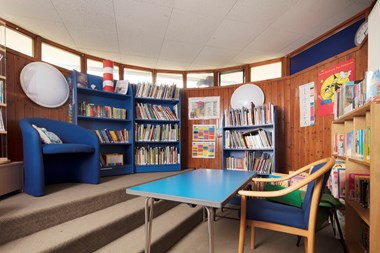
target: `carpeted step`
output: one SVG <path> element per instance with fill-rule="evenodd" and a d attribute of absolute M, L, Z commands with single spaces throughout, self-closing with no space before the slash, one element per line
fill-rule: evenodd
<path fill-rule="evenodd" d="M 16 240 L 0 245 L 0 252 L 24 253 L 45 252 L 60 252 L 64 253 L 71 252 L 92 252 L 98 249 L 125 234 L 144 224 L 144 216 L 145 198 L 141 197 L 137 197 L 132 199 L 84 216 L 38 232 Z M 178 205 L 178 202 L 164 201 L 157 201 L 154 206 L 154 213 L 155 217 Z"/>
<path fill-rule="evenodd" d="M 88 184 L 72 183 L 49 185 L 45 186 L 46 195 L 41 197 L 34 197 L 23 193 L 4 199 L 0 200 L 0 245 L 57 225 L 100 210 L 128 200 L 136 197 L 125 193 L 126 188 L 134 185 L 185 172 L 184 170 L 179 172 L 143 173 L 111 177 L 103 177 L 101 183 L 97 185 Z"/>
<path fill-rule="evenodd" d="M 162 253 L 166 252 L 194 228 L 198 226 L 203 221 L 203 216 L 202 207 L 199 206 L 192 208 L 185 204 L 181 204 L 176 207 L 164 213 L 153 220 L 152 229 L 151 248 L 151 252 L 158 253 Z M 145 226 L 143 225 L 94 252 L 97 253 L 143 253 L 145 246 Z M 154 208 L 154 213 L 157 211 Z"/>

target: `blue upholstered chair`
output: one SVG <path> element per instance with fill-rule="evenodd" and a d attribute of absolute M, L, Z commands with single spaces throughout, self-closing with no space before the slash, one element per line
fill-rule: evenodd
<path fill-rule="evenodd" d="M 325 186 L 331 170 L 336 161 L 332 157 L 319 160 L 304 167 L 287 176 L 279 178 L 253 178 L 254 183 L 278 182 L 289 179 L 303 172 L 309 172 L 309 175 L 303 180 L 296 183 L 289 187 L 275 191 L 256 191 L 242 190 L 238 192 L 241 197 L 240 236 L 239 234 L 239 253 L 244 253 L 244 244 L 245 230 L 247 224 L 251 226 L 251 249 L 254 250 L 255 228 L 258 227 L 296 235 L 304 237 L 305 252 L 310 253 L 314 252 L 314 248 L 317 212 L 322 191 Z M 266 198 L 283 196 L 303 187 L 307 184 L 307 188 L 303 202 L 300 207 L 292 206 L 276 202 L 266 200 Z"/>
<path fill-rule="evenodd" d="M 24 168 L 24 192 L 34 196 L 40 196 L 44 195 L 44 186 L 47 184 L 52 184 L 68 182 L 77 182 L 94 184 L 98 184 L 100 180 L 99 145 L 99 141 L 95 133 L 79 126 L 65 122 L 44 118 L 24 118 L 19 121 L 19 125 L 21 129 L 23 140 Z M 61 139 L 62 144 L 43 144 L 38 132 L 33 125 L 47 130 L 56 134 Z"/>

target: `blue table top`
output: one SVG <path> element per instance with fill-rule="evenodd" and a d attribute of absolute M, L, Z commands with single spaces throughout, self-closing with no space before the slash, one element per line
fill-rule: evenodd
<path fill-rule="evenodd" d="M 239 190 L 247 184 L 257 173 L 250 171 L 204 169 L 197 169 L 147 183 L 131 187 L 125 191 L 129 194 L 155 198 L 181 202 L 191 204 L 220 208 L 224 206 L 235 194 Z"/>

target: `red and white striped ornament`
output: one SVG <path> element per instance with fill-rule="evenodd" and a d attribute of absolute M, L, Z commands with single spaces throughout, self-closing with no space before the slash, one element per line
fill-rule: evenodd
<path fill-rule="evenodd" d="M 114 92 L 114 88 L 113 73 L 113 61 L 107 60 L 103 60 L 103 90 L 106 91 L 110 92 Z"/>

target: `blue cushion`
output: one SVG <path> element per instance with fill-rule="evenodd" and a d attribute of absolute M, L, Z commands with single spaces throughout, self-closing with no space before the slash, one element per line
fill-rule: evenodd
<path fill-rule="evenodd" d="M 49 154 L 68 153 L 92 153 L 96 150 L 92 146 L 84 144 L 67 144 L 63 143 L 65 144 L 45 144 L 42 146 L 42 150 L 43 154 Z"/>
<path fill-rule="evenodd" d="M 308 225 L 304 220 L 304 213 L 302 208 L 295 207 L 265 200 L 266 199 L 247 199 L 247 219 L 269 222 L 284 225 L 307 229 Z"/>

